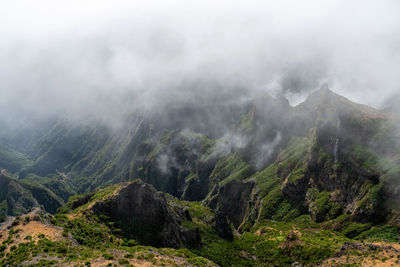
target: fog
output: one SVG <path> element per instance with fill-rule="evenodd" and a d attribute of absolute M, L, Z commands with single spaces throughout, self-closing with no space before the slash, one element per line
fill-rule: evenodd
<path fill-rule="evenodd" d="M 91 115 L 106 117 L 124 113 L 129 106 L 151 110 L 173 103 L 212 99 L 215 92 L 230 94 L 234 88 L 245 88 L 247 98 L 255 93 L 264 92 L 287 97 L 292 105 L 301 102 L 307 94 L 327 82 L 332 90 L 355 101 L 380 108 L 388 96 L 400 90 L 400 15 L 400 3 L 396 1 L 220 1 L 86 1 L 19 1 L 0 0 L 0 111 L 3 118 L 17 116 L 21 114 L 37 117 L 53 116 L 68 111 L 71 117 Z"/>

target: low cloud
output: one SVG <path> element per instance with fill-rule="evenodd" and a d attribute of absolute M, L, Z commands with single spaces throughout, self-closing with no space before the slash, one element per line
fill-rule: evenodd
<path fill-rule="evenodd" d="M 152 3 L 145 1 L 81 1 L 58 1 L 40 0 L 35 2 L 27 1 L 3 1 L 0 6 L 0 113 L 9 115 L 22 114 L 41 118 L 61 114 L 69 114 L 70 118 L 95 117 L 105 121 L 113 121 L 133 108 L 148 112 L 198 99 L 205 102 L 213 100 L 215 92 L 231 95 L 233 88 L 245 88 L 248 96 L 259 91 L 288 97 L 292 104 L 296 104 L 323 82 L 328 82 L 333 90 L 353 100 L 378 107 L 388 95 L 400 88 L 398 73 L 400 62 L 400 37 L 395 33 L 400 32 L 399 2 L 395 1 L 302 1 L 239 1 L 233 3 L 229 1 L 163 1 Z"/>

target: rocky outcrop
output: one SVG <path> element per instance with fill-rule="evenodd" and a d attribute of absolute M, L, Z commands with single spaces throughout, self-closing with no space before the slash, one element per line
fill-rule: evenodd
<path fill-rule="evenodd" d="M 210 113 L 202 107 L 176 110 L 152 116 L 128 115 L 129 119 L 116 135 L 100 125 L 68 125 L 57 127 L 46 134 L 46 142 L 37 144 L 33 166 L 25 171 L 40 174 L 65 173 L 65 182 L 74 186 L 77 192 L 89 192 L 100 186 L 132 180 L 139 177 L 159 190 L 182 200 L 203 201 L 209 207 L 224 214 L 240 233 L 261 219 L 288 220 L 307 212 L 317 221 L 332 219 L 342 213 L 350 214 L 357 221 L 383 221 L 385 216 L 382 211 L 397 210 L 400 204 L 400 167 L 398 135 L 393 135 L 391 124 L 399 125 L 393 116 L 353 102 L 334 93 L 325 86 L 311 94 L 304 103 L 292 108 L 285 99 L 277 99 L 262 94 L 236 107 L 227 108 L 225 112 L 213 112 L 211 117 L 201 116 Z M 180 214 L 163 201 L 163 196 L 148 189 L 137 189 L 130 185 L 108 200 L 94 205 L 114 221 L 120 221 L 118 228 L 134 238 L 140 238 L 149 242 L 177 246 L 195 241 L 185 241 L 189 235 L 179 224 Z M 29 190 L 14 179 L 3 195 L 9 195 L 8 212 L 37 205 L 33 198 L 46 205 L 46 210 L 56 210 L 57 205 L 49 205 L 47 190 Z M 90 196 L 85 196 L 72 204 L 72 209 L 90 200 Z M 216 126 L 226 125 L 213 134 L 209 131 Z M 178 238 L 169 238 L 168 232 L 178 232 Z M 225 124 L 209 122 L 214 117 Z M 266 171 L 270 165 L 274 171 Z"/>
<path fill-rule="evenodd" d="M 229 220 L 231 221 L 235 228 L 239 227 L 247 213 L 249 206 L 249 201 L 250 195 L 255 184 L 253 181 L 245 182 L 240 181 L 236 180 L 232 180 L 232 181 L 220 186 L 217 194 L 215 198 L 217 205 L 217 211 L 222 213 L 226 215 Z"/>
<path fill-rule="evenodd" d="M 176 248 L 183 247 L 197 247 L 201 246 L 201 238 L 198 230 L 187 229 L 181 226 L 179 222 L 179 215 L 174 212 L 173 208 L 169 206 L 163 194 L 157 192 L 154 187 L 139 180 L 137 180 L 119 189 L 117 193 L 102 201 L 96 202 L 91 209 L 94 213 L 102 217 L 106 216 L 108 221 L 112 221 L 122 232 L 122 234 L 128 238 L 134 238 L 145 244 L 161 247 L 172 247 Z"/>
<path fill-rule="evenodd" d="M 224 213 L 220 212 L 217 212 L 214 219 L 215 223 L 214 228 L 218 236 L 219 236 L 222 238 L 229 240 L 233 240 L 233 230 L 227 218 Z"/>

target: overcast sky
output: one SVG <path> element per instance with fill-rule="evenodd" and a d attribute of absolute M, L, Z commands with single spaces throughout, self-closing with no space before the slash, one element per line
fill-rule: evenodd
<path fill-rule="evenodd" d="M 49 0 L 0 0 L 0 102 L 2 115 L 15 110 L 47 114 L 72 107 L 80 112 L 98 107 L 100 103 L 118 102 L 121 97 L 130 103 L 152 105 L 166 96 L 177 97 L 177 88 L 187 81 L 211 81 L 228 88 L 237 85 L 244 86 L 253 91 L 265 91 L 275 94 L 284 93 L 294 105 L 323 82 L 328 82 L 332 90 L 358 102 L 379 107 L 387 96 L 400 89 L 400 0 L 324 1 L 192 1 L 188 0 L 170 1 L 71 0 L 67 1 Z M 201 87 L 188 87 L 183 90 L 202 92 Z M 192 92 L 185 97 L 193 96 Z"/>

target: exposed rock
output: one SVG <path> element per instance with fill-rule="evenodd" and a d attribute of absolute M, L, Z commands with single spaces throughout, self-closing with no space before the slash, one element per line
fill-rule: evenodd
<path fill-rule="evenodd" d="M 370 243 L 366 243 L 366 244 L 370 249 L 375 251 L 376 250 L 379 248 L 377 245 Z"/>
<path fill-rule="evenodd" d="M 218 211 L 224 213 L 233 224 L 235 228 L 238 228 L 242 222 L 246 214 L 248 207 L 249 203 L 249 197 L 253 188 L 255 185 L 254 181 L 244 182 L 236 180 L 233 180 L 219 187 L 218 194 L 217 199 L 218 197 Z"/>
<path fill-rule="evenodd" d="M 192 230 L 183 228 L 178 221 L 178 216 L 168 204 L 163 195 L 157 192 L 154 187 L 139 180 L 137 180 L 120 189 L 116 194 L 102 201 L 95 203 L 91 209 L 95 214 L 108 216 L 111 221 L 115 222 L 117 226 L 121 229 L 123 234 L 129 238 L 135 238 L 146 244 L 150 244 L 158 247 L 162 246 L 178 248 L 183 246 L 190 247 L 196 247 L 201 246 L 201 238 L 198 230 Z"/>
<path fill-rule="evenodd" d="M 300 203 L 298 202 L 304 201 L 307 190 L 307 188 L 309 184 L 309 179 L 307 176 L 303 175 L 302 177 L 298 179 L 293 182 L 290 182 L 290 176 L 286 178 L 284 182 L 282 187 L 282 191 L 287 197 L 295 202 Z"/>
<path fill-rule="evenodd" d="M 363 250 L 363 247 L 358 243 L 350 242 L 346 241 L 341 247 L 339 251 L 335 254 L 335 257 L 339 257 L 345 254 L 347 251 L 352 250 Z"/>
<path fill-rule="evenodd" d="M 222 238 L 229 240 L 233 240 L 233 230 L 225 214 L 219 211 L 220 212 L 217 212 L 214 219 L 215 221 L 214 229 L 215 229 L 217 234 Z"/>
<path fill-rule="evenodd" d="M 94 194 L 92 193 L 88 193 L 90 194 L 86 194 L 72 202 L 71 207 L 73 209 L 74 209 L 87 203 Z"/>

